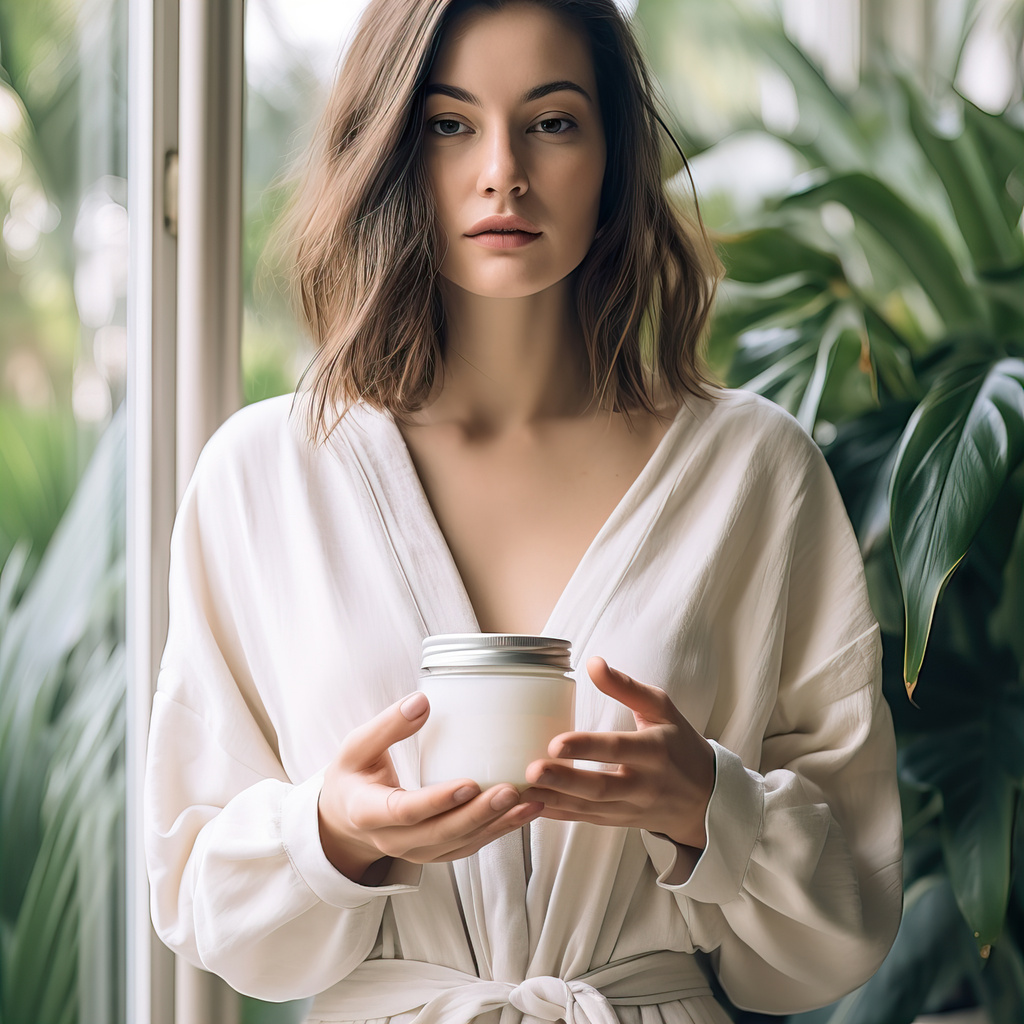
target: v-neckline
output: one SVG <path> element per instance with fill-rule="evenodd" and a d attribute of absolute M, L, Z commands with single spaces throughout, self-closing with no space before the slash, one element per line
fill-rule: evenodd
<path fill-rule="evenodd" d="M 442 632 L 480 632 L 479 621 L 451 549 L 428 498 L 407 444 L 392 414 L 359 402 L 342 421 L 341 430 L 358 455 L 361 448 L 368 457 L 360 460 L 364 478 L 383 520 L 391 549 L 427 635 Z M 559 594 L 540 634 L 567 638 L 573 643 L 573 665 L 590 630 L 584 622 L 572 623 L 568 608 L 591 563 L 642 503 L 670 457 L 682 427 L 700 419 L 685 399 L 650 456 L 590 541 Z M 595 600 L 590 627 L 626 573 L 647 529 L 639 528 L 628 556 L 604 575 L 605 600 Z M 343 430 L 355 411 L 361 412 L 362 428 Z M 408 573 L 406 555 L 421 571 Z M 440 576 L 424 581 L 422 570 Z M 657 501 L 650 510 L 652 519 L 662 503 Z M 410 528 L 409 518 L 423 529 Z M 416 544 L 417 534 L 423 537 L 423 544 Z M 369 429 L 375 424 L 380 432 Z"/>

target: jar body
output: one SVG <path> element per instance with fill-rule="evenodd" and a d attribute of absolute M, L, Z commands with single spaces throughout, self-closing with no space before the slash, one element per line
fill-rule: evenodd
<path fill-rule="evenodd" d="M 501 782 L 526 787 L 525 770 L 531 761 L 548 756 L 547 747 L 553 737 L 574 727 L 575 680 L 562 670 L 529 666 L 430 670 L 422 675 L 420 687 L 430 701 L 430 714 L 419 732 L 421 786 L 463 777 L 472 778 L 484 789 Z"/>

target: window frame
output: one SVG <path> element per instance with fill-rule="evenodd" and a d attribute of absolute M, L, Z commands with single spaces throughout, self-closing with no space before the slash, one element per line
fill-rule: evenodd
<path fill-rule="evenodd" d="M 221 981 L 175 958 L 156 936 L 151 921 L 142 832 L 145 753 L 154 690 L 167 633 L 169 544 L 176 509 L 203 445 L 216 428 L 241 405 L 241 254 L 244 0 L 128 0 L 128 195 L 129 199 L 127 592 L 126 631 L 128 670 L 126 743 L 127 943 L 127 1019 L 135 1024 L 198 1024 L 237 1021 L 240 1001 Z"/>

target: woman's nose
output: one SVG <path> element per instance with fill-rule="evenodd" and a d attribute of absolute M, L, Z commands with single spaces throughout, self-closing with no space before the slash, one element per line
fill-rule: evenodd
<path fill-rule="evenodd" d="M 478 180 L 478 191 L 482 196 L 493 193 L 521 195 L 527 191 L 529 184 L 525 168 L 508 132 L 494 131 L 482 147 L 482 163 Z"/>

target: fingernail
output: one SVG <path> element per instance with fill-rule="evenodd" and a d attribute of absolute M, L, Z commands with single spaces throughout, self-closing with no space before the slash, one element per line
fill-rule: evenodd
<path fill-rule="evenodd" d="M 421 716 L 428 709 L 428 702 L 426 696 L 421 692 L 416 692 L 406 699 L 400 706 L 401 712 L 405 718 L 411 721 Z"/>
<path fill-rule="evenodd" d="M 454 793 L 454 799 L 456 803 L 462 803 L 467 801 L 473 797 L 477 791 L 475 787 L 466 785 L 460 788 Z"/>
<path fill-rule="evenodd" d="M 508 809 L 515 805 L 518 801 L 518 793 L 514 790 L 503 790 L 494 796 L 491 801 L 491 808 L 497 811 L 503 811 Z"/>

